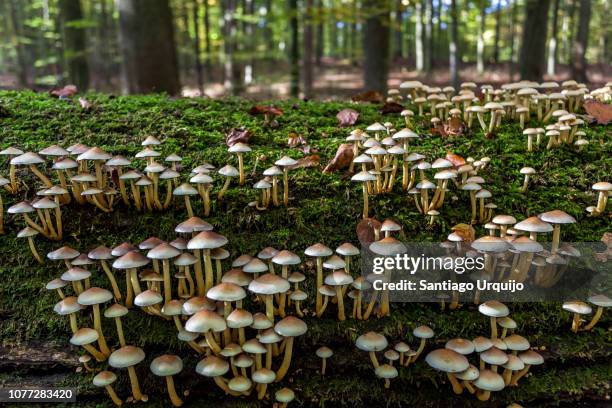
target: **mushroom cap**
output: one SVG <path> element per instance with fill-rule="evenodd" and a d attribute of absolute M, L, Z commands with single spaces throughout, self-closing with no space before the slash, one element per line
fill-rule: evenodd
<path fill-rule="evenodd" d="M 216 249 L 212 249 L 210 254 L 211 258 L 211 259 L 218 260 L 223 260 L 229 258 L 230 254 L 226 249 L 222 248 L 214 248 Z"/>
<path fill-rule="evenodd" d="M 81 328 L 73 334 L 69 342 L 74 345 L 79 346 L 90 344 L 98 340 L 99 336 L 98 332 L 96 330 L 89 328 Z"/>
<path fill-rule="evenodd" d="M 161 145 L 161 141 L 154 136 L 150 135 L 145 138 L 145 140 L 140 144 L 143 146 L 150 146 Z"/>
<path fill-rule="evenodd" d="M 265 354 L 267 351 L 266 347 L 263 346 L 257 339 L 253 338 L 254 339 L 247 340 L 242 346 L 243 350 L 247 353 L 254 354 Z"/>
<path fill-rule="evenodd" d="M 105 309 L 104 313 L 104 317 L 108 318 L 112 318 L 121 317 L 125 315 L 129 312 L 127 308 L 125 306 L 116 303 L 112 305 Z"/>
<path fill-rule="evenodd" d="M 62 280 L 71 282 L 78 281 L 88 278 L 91 276 L 91 272 L 88 271 L 84 269 L 76 267 L 72 267 L 62 274 L 61 277 Z"/>
<path fill-rule="evenodd" d="M 474 366 L 470 364 L 468 368 L 466 370 L 456 373 L 455 376 L 457 379 L 465 381 L 473 381 L 477 379 L 479 375 L 479 369 Z"/>
<path fill-rule="evenodd" d="M 209 223 L 196 216 L 193 216 L 186 220 L 187 221 L 182 222 L 175 227 L 175 232 L 180 233 L 190 233 L 204 231 L 210 231 L 214 228 Z"/>
<path fill-rule="evenodd" d="M 45 287 L 48 290 L 54 290 L 59 289 L 65 287 L 68 283 L 60 278 L 56 278 L 48 282 Z"/>
<path fill-rule="evenodd" d="M 385 256 L 389 256 L 406 253 L 407 249 L 405 244 L 390 236 L 389 236 L 377 241 L 371 243 L 369 248 L 374 254 Z"/>
<path fill-rule="evenodd" d="M 290 276 L 289 274 L 288 281 L 291 283 L 298 283 L 302 282 L 307 278 L 302 273 L 298 272 L 293 272 Z"/>
<path fill-rule="evenodd" d="M 274 325 L 274 331 L 280 335 L 286 337 L 294 337 L 303 335 L 307 330 L 307 326 L 305 322 L 298 318 L 293 316 L 287 316 Z"/>
<path fill-rule="evenodd" d="M 242 266 L 242 271 L 248 273 L 260 273 L 268 271 L 268 265 L 261 260 L 257 258 L 251 258 L 247 263 Z"/>
<path fill-rule="evenodd" d="M 228 381 L 228 387 L 231 391 L 238 392 L 245 392 L 249 390 L 251 388 L 252 384 L 251 380 L 243 376 L 236 376 L 238 377 L 234 377 Z"/>
<path fill-rule="evenodd" d="M 375 373 L 379 378 L 388 379 L 396 378 L 398 375 L 398 370 L 393 366 L 389 364 L 381 364 L 375 369 Z"/>
<path fill-rule="evenodd" d="M 67 246 L 64 246 L 47 254 L 47 258 L 51 260 L 59 260 L 72 259 L 77 257 L 81 254 L 79 252 Z"/>
<path fill-rule="evenodd" d="M 240 143 L 236 143 L 228 148 L 228 152 L 233 153 L 244 153 L 249 152 L 252 150 L 248 145 L 238 142 Z"/>
<path fill-rule="evenodd" d="M 203 359 L 197 363 L 196 368 L 196 372 L 201 375 L 208 377 L 216 377 L 224 375 L 228 372 L 230 367 L 228 362 L 221 358 L 212 355 Z"/>
<path fill-rule="evenodd" d="M 179 250 L 173 246 L 164 242 L 160 244 L 149 250 L 147 257 L 151 259 L 161 260 L 165 260 L 169 259 L 174 258 L 181 254 Z"/>
<path fill-rule="evenodd" d="M 450 349 L 439 349 L 432 351 L 426 356 L 425 360 L 432 368 L 449 373 L 456 373 L 464 371 L 469 368 L 469 363 L 466 357 Z"/>
<path fill-rule="evenodd" d="M 282 403 L 286 404 L 294 400 L 295 396 L 295 392 L 288 388 L 283 388 L 277 391 L 276 391 L 275 395 L 276 401 Z"/>
<path fill-rule="evenodd" d="M 475 240 L 471 243 L 471 247 L 479 251 L 486 252 L 503 252 L 507 250 L 510 246 L 507 241 L 502 238 L 494 236 L 485 236 Z"/>
<path fill-rule="evenodd" d="M 273 323 L 267 318 L 265 314 L 258 312 L 253 315 L 253 324 L 250 326 L 254 329 L 259 330 L 264 330 L 273 327 Z"/>
<path fill-rule="evenodd" d="M 242 254 L 234 260 L 232 262 L 231 266 L 234 268 L 238 268 L 242 267 L 252 260 L 253 258 L 251 255 L 247 254 Z"/>
<path fill-rule="evenodd" d="M 479 305 L 478 309 L 480 313 L 486 316 L 493 317 L 504 317 L 509 314 L 509 310 L 507 306 L 500 302 L 495 300 L 489 300 Z"/>
<path fill-rule="evenodd" d="M 60 315 L 67 315 L 78 312 L 83 308 L 78 302 L 76 297 L 72 296 L 68 296 L 63 299 L 55 304 L 54 308 L 54 312 Z"/>
<path fill-rule="evenodd" d="M 337 253 L 343 256 L 355 256 L 360 254 L 360 253 L 359 249 L 352 244 L 348 242 L 346 242 L 337 247 L 336 250 Z"/>
<path fill-rule="evenodd" d="M 283 174 L 283 171 L 277 166 L 273 166 L 269 168 L 268 168 L 263 171 L 263 175 L 272 177 L 279 176 Z"/>
<path fill-rule="evenodd" d="M 239 286 L 243 287 L 247 287 L 249 283 L 250 283 L 252 279 L 249 275 L 245 273 L 240 269 L 234 268 L 224 273 L 222 277 L 221 282 L 228 283 L 233 283 Z"/>
<path fill-rule="evenodd" d="M 98 387 L 105 387 L 112 384 L 116 381 L 117 377 L 113 372 L 107 371 L 102 371 L 95 376 L 92 381 L 93 385 L 97 386 Z"/>
<path fill-rule="evenodd" d="M 516 334 L 511 334 L 513 335 L 508 336 L 503 339 L 507 346 L 509 350 L 513 350 L 523 351 L 529 349 L 530 345 L 528 340 L 521 336 Z"/>
<path fill-rule="evenodd" d="M 553 211 L 546 212 L 539 215 L 538 216 L 541 220 L 553 224 L 564 224 L 575 223 L 576 219 L 563 211 L 559 210 L 551 210 Z"/>
<path fill-rule="evenodd" d="M 445 345 L 445 348 L 452 350 L 458 353 L 463 355 L 467 355 L 473 353 L 475 349 L 474 343 L 470 340 L 459 338 L 449 340 Z"/>
<path fill-rule="evenodd" d="M 90 259 L 95 260 L 108 260 L 113 258 L 112 252 L 110 248 L 103 246 L 98 246 L 92 250 L 87 254 Z"/>
<path fill-rule="evenodd" d="M 520 169 L 520 173 L 524 175 L 531 175 L 536 174 L 536 170 L 534 168 L 530 167 L 524 167 Z"/>
<path fill-rule="evenodd" d="M 353 282 L 353 278 L 342 269 L 338 269 L 333 271 L 333 272 L 326 276 L 324 281 L 326 285 L 333 286 L 342 286 L 351 284 Z"/>
<path fill-rule="evenodd" d="M 251 357 L 247 354 L 242 353 L 237 356 L 234 360 L 234 365 L 235 363 L 236 367 L 243 368 L 247 368 L 252 366 L 254 362 L 253 358 Z"/>
<path fill-rule="evenodd" d="M 474 383 L 475 386 L 482 390 L 489 391 L 499 391 L 506 387 L 502 376 L 488 369 L 480 370 L 479 376 Z"/>
<path fill-rule="evenodd" d="M 597 295 L 593 295 L 589 296 L 587 300 L 591 303 L 599 307 L 607 308 L 608 307 L 612 307 L 612 299 L 611 299 L 605 295 L 601 294 L 595 294 Z"/>
<path fill-rule="evenodd" d="M 154 290 L 145 290 L 139 294 L 134 298 L 134 302 L 137 306 L 142 307 L 152 306 L 163 302 L 163 296 L 158 292 Z"/>
<path fill-rule="evenodd" d="M 163 377 L 176 375 L 182 371 L 183 367 L 183 363 L 180 357 L 174 355 L 166 354 L 155 358 L 151 361 L 150 368 L 151 371 L 154 375 Z"/>
<path fill-rule="evenodd" d="M 480 337 L 477 337 L 472 341 L 475 347 L 475 351 L 479 353 L 488 349 L 492 347 L 493 345 L 492 341 L 488 338 L 482 336 L 478 336 Z"/>
<path fill-rule="evenodd" d="M 542 221 L 540 218 L 533 216 L 526 219 L 515 224 L 513 228 L 517 230 L 542 233 L 551 232 L 553 229 L 552 225 L 547 222 Z"/>
<path fill-rule="evenodd" d="M 422 339 L 426 339 L 431 338 L 434 336 L 434 331 L 429 327 L 425 325 L 423 325 L 416 327 L 413 331 L 413 335 L 418 338 Z"/>
<path fill-rule="evenodd" d="M 386 338 L 382 335 L 375 332 L 371 331 L 359 336 L 356 340 L 356 346 L 361 350 L 369 352 L 374 352 L 384 350 L 388 346 L 388 342 Z"/>
<path fill-rule="evenodd" d="M 325 257 L 330 256 L 334 253 L 331 249 L 324 245 L 320 243 L 317 243 L 309 247 L 304 251 L 305 255 L 313 257 Z"/>
<path fill-rule="evenodd" d="M 37 154 L 32 152 L 28 152 L 12 158 L 9 163 L 12 165 L 34 165 L 44 163 L 44 159 Z"/>
<path fill-rule="evenodd" d="M 270 259 L 274 257 L 279 251 L 276 249 L 272 247 L 267 247 L 263 249 L 257 254 L 257 258 L 264 260 Z"/>
<path fill-rule="evenodd" d="M 529 350 L 519 354 L 518 357 L 527 365 L 539 365 L 544 363 L 544 360 L 542 356 L 538 353 L 532 350 Z"/>
<path fill-rule="evenodd" d="M 287 156 L 284 156 L 282 157 L 274 163 L 277 166 L 282 167 L 286 167 L 293 166 L 297 164 L 297 161 Z"/>
<path fill-rule="evenodd" d="M 497 320 L 497 324 L 501 326 L 502 328 L 513 329 L 517 328 L 517 323 L 511 318 L 507 316 L 501 318 Z"/>
<path fill-rule="evenodd" d="M 289 290 L 290 286 L 289 282 L 285 279 L 277 275 L 268 273 L 258 277 L 249 283 L 248 289 L 255 294 L 268 295 L 285 292 Z"/>
<path fill-rule="evenodd" d="M 18 238 L 26 238 L 35 236 L 39 234 L 40 233 L 36 230 L 28 226 L 26 226 L 26 227 L 19 231 L 17 235 Z"/>
<path fill-rule="evenodd" d="M 177 315 L 177 316 L 182 314 L 182 310 L 183 302 L 180 300 L 175 300 L 177 299 L 173 300 L 168 301 L 170 302 L 165 303 L 161 310 L 161 313 L 167 316 L 173 316 Z"/>
<path fill-rule="evenodd" d="M 228 241 L 226 237 L 212 231 L 202 231 L 188 242 L 187 248 L 191 250 L 192 249 L 212 249 L 220 247 L 226 245 Z"/>
<path fill-rule="evenodd" d="M 493 365 L 500 365 L 505 364 L 508 360 L 507 354 L 502 351 L 498 348 L 494 346 L 480 353 L 480 358 L 486 363 Z"/>
<path fill-rule="evenodd" d="M 112 267 L 118 269 L 128 269 L 141 267 L 147 265 L 151 261 L 139 252 L 135 250 L 133 250 L 121 256 L 113 262 Z"/>
<path fill-rule="evenodd" d="M 526 252 L 535 253 L 540 252 L 544 249 L 542 245 L 536 241 L 532 240 L 528 237 L 522 236 L 523 237 L 518 237 L 514 239 L 511 243 L 512 248 L 521 252 Z"/>
<path fill-rule="evenodd" d="M 174 260 L 174 264 L 178 266 L 187 266 L 192 265 L 198 262 L 197 258 L 190 253 L 186 252 L 180 255 Z"/>
<path fill-rule="evenodd" d="M 39 151 L 39 154 L 49 156 L 69 156 L 71 152 L 69 152 L 63 148 L 57 145 L 51 145 Z"/>
<path fill-rule="evenodd" d="M 102 160 L 107 161 L 113 157 L 100 148 L 98 147 L 93 147 L 88 150 L 77 157 L 76 161 L 89 160 L 100 161 Z"/>
<path fill-rule="evenodd" d="M 196 195 L 199 193 L 198 192 L 191 184 L 187 183 L 183 183 L 174 189 L 172 194 L 176 196 L 181 196 Z"/>
<path fill-rule="evenodd" d="M 4 155 L 15 156 L 23 154 L 24 152 L 14 147 L 11 146 L 7 148 L 1 151 L 0 150 L 0 155 Z"/>
<path fill-rule="evenodd" d="M 105 289 L 97 287 L 92 287 L 82 292 L 78 297 L 78 303 L 82 305 L 94 305 L 103 303 L 109 301 L 113 298 L 113 294 L 109 291 Z"/>
<path fill-rule="evenodd" d="M 332 357 L 334 353 L 333 352 L 329 347 L 325 346 L 322 346 L 316 350 L 316 355 L 320 358 L 325 359 L 323 358 L 328 358 Z"/>
<path fill-rule="evenodd" d="M 522 370 L 523 369 L 525 365 L 523 361 L 517 356 L 513 354 L 509 354 L 508 357 L 508 361 L 504 364 L 502 366 L 503 368 L 508 369 L 514 371 Z"/>
<path fill-rule="evenodd" d="M 376 180 L 376 177 L 369 172 L 367 171 L 360 171 L 360 172 L 356 174 L 351 177 L 351 181 L 360 182 L 372 181 Z"/>
<path fill-rule="evenodd" d="M 297 289 L 299 290 L 293 290 L 289 296 L 292 301 L 303 301 L 307 299 L 308 295 L 304 291 Z"/>
<path fill-rule="evenodd" d="M 343 259 L 336 255 L 332 255 L 331 257 L 326 260 L 322 263 L 323 268 L 328 269 L 335 270 L 344 268 L 346 265 L 345 261 Z"/>
<path fill-rule="evenodd" d="M 276 377 L 276 373 L 273 371 L 269 369 L 265 368 L 261 368 L 252 373 L 252 379 L 255 383 L 262 384 L 269 384 L 275 381 Z"/>
<path fill-rule="evenodd" d="M 393 349 L 389 349 L 385 351 L 384 356 L 387 359 L 391 361 L 393 361 L 398 360 L 400 356 L 398 352 Z"/>
<path fill-rule="evenodd" d="M 223 348 L 220 354 L 224 357 L 232 357 L 238 355 L 243 352 L 241 346 L 235 343 L 230 343 Z"/>
<path fill-rule="evenodd" d="M 216 312 L 207 310 L 200 310 L 188 319 L 184 326 L 186 330 L 199 333 L 204 333 L 209 331 L 218 332 L 225 330 L 227 326 L 226 321 L 219 315 Z"/>
<path fill-rule="evenodd" d="M 272 262 L 276 264 L 285 266 L 286 265 L 295 265 L 300 263 L 300 259 L 297 255 L 290 251 L 286 250 L 282 250 L 276 255 L 272 258 Z"/>
<path fill-rule="evenodd" d="M 612 183 L 606 182 L 598 182 L 594 184 L 593 183 L 592 189 L 596 191 L 611 191 L 612 189 Z"/>
<path fill-rule="evenodd" d="M 213 300 L 228 302 L 234 302 L 246 298 L 246 293 L 243 288 L 237 285 L 230 283 L 221 283 L 217 285 L 210 288 L 206 295 L 209 298 Z"/>
<path fill-rule="evenodd" d="M 336 296 L 336 292 L 333 288 L 329 286 L 324 284 L 318 288 L 318 292 L 323 295 L 326 296 L 330 297 L 334 297 Z"/>
<path fill-rule="evenodd" d="M 216 307 L 215 303 L 211 301 L 205 297 L 201 297 L 195 296 L 183 302 L 182 309 L 182 313 L 190 316 L 195 314 L 200 311 L 204 310 L 215 311 Z"/>
<path fill-rule="evenodd" d="M 508 215 L 496 215 L 492 220 L 493 223 L 500 225 L 511 225 L 516 223 L 516 219 L 512 216 Z"/>
<path fill-rule="evenodd" d="M 283 337 L 276 333 L 272 327 L 261 332 L 259 336 L 258 337 L 260 343 L 265 344 L 272 344 L 277 343 L 283 340 Z"/>
<path fill-rule="evenodd" d="M 567 311 L 570 312 L 578 314 L 589 314 L 592 312 L 592 308 L 587 303 L 580 301 L 566 301 L 565 303 L 564 301 L 562 308 Z"/>
<path fill-rule="evenodd" d="M 13 205 L 7 209 L 7 213 L 12 214 L 18 214 L 29 213 L 35 211 L 34 207 L 29 203 L 25 201 L 23 201 Z"/>
<path fill-rule="evenodd" d="M 203 173 L 197 173 L 189 179 L 190 183 L 197 184 L 210 184 L 214 181 L 212 177 L 207 174 Z"/>

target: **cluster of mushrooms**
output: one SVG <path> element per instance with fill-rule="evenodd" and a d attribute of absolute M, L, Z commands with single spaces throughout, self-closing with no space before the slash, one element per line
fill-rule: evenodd
<path fill-rule="evenodd" d="M 491 329 L 491 337 L 478 336 L 472 340 L 461 338 L 457 338 L 447 341 L 444 348 L 434 350 L 427 354 L 425 360 L 430 367 L 446 373 L 455 394 L 462 394 L 465 389 L 482 401 L 488 401 L 492 392 L 498 392 L 509 386 L 517 386 L 519 380 L 527 374 L 531 366 L 544 364 L 544 359 L 540 354 L 531 349 L 529 341 L 523 337 L 513 332 L 517 327 L 517 323 L 509 316 L 509 308 L 501 302 L 490 300 L 479 305 L 479 312 L 490 319 Z M 475 353 L 478 355 L 479 366 L 471 364 L 468 358 Z M 498 338 L 498 326 L 504 330 Z M 500 368 L 504 369 L 502 373 L 497 373 Z"/>

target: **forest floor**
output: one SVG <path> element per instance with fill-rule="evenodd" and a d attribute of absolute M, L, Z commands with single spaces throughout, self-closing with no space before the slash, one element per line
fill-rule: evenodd
<path fill-rule="evenodd" d="M 230 260 L 243 253 L 254 254 L 267 245 L 292 250 L 303 258 L 303 249 L 319 241 L 332 248 L 347 240 L 357 245 L 355 230 L 361 211 L 361 191 L 344 171 L 324 175 L 320 168 L 330 161 L 349 131 L 338 126 L 335 114 L 348 106 L 361 113 L 356 126 L 362 128 L 375 121 L 390 121 L 400 128 L 403 120 L 397 114 L 381 117 L 377 105 L 340 102 L 269 101 L 285 111 L 274 126 L 264 126 L 262 118 L 247 114 L 253 103 L 242 99 L 170 98 L 156 95 L 120 97 L 98 94 L 85 95 L 92 107 L 84 110 L 76 100 L 56 100 L 44 93 L 0 91 L 0 149 L 13 145 L 34 152 L 55 143 L 65 147 L 78 142 L 133 158 L 146 134 L 162 138 L 162 157 L 173 152 L 184 156 L 183 170 L 207 162 L 219 168 L 236 160 L 228 155 L 224 137 L 235 127 L 244 127 L 254 133 L 249 142 L 254 151 L 246 158 L 247 182 L 243 188 L 232 185 L 222 206 L 215 202 L 208 222 L 229 239 Z M 487 404 L 467 395 L 454 396 L 446 377 L 428 367 L 423 360 L 404 370 L 387 391 L 375 376 L 366 353 L 355 350 L 355 337 L 372 329 L 384 333 L 391 342 L 403 340 L 415 347 L 412 328 L 427 323 L 436 333 L 426 351 L 440 346 L 453 337 L 473 338 L 488 333 L 488 321 L 470 304 L 457 310 L 441 312 L 437 304 L 393 304 L 391 318 L 337 322 L 333 308 L 321 319 L 307 317 L 308 333 L 297 339 L 295 360 L 287 378 L 271 391 L 287 385 L 296 391 L 296 406 L 504 406 L 514 402 L 529 406 L 609 406 L 612 378 L 612 315 L 607 312 L 592 332 L 571 333 L 571 316 L 556 303 L 509 304 L 517 329 L 545 356 L 545 364 L 536 368 L 516 387 L 497 392 Z M 490 168 L 483 174 L 500 212 L 521 218 L 560 208 L 579 221 L 562 229 L 562 239 L 571 242 L 595 242 L 610 229 L 610 217 L 588 218 L 584 209 L 597 201 L 590 187 L 596 181 L 608 180 L 612 171 L 612 139 L 609 128 L 594 125 L 585 129 L 590 144 L 581 153 L 568 146 L 526 154 L 526 141 L 516 124 L 505 124 L 491 139 L 476 130 L 455 138 L 423 137 L 412 146 L 431 161 L 451 151 L 464 157 L 491 157 Z M 79 350 L 69 345 L 70 330 L 67 319 L 52 313 L 58 295 L 44 289 L 47 282 L 63 273 L 61 264 L 49 261 L 40 267 L 32 258 L 24 241 L 15 238 L 22 221 L 8 216 L 5 236 L 0 236 L 0 386 L 27 384 L 77 387 L 80 406 L 111 406 L 103 390 L 93 387 L 91 374 L 75 372 Z M 138 368 L 143 387 L 150 396 L 149 406 L 168 405 L 162 380 L 149 374 L 148 365 L 153 356 L 169 352 L 182 355 L 186 370 L 174 380 L 180 390 L 191 389 L 186 406 L 253 407 L 271 404 L 250 399 L 226 398 L 210 380 L 193 373 L 198 357 L 178 340 L 172 324 L 131 312 L 124 321 L 127 342 L 144 348 L 148 358 Z M 182 204 L 162 213 L 139 213 L 121 206 L 109 214 L 72 205 L 64 210 L 65 243 L 83 252 L 102 244 L 111 247 L 125 241 L 138 243 L 151 236 L 172 241 L 175 225 L 187 218 Z M 398 191 L 371 198 L 371 214 L 378 219 L 394 218 L 403 226 L 406 237 L 413 241 L 443 241 L 454 225 L 469 220 L 469 199 L 453 191 L 436 224 L 430 226 L 405 195 Z M 260 212 L 248 204 L 259 194 L 252 188 L 262 171 L 284 154 L 300 159 L 308 154 L 286 145 L 289 132 L 304 136 L 313 154 L 320 155 L 320 166 L 290 171 L 290 205 Z M 323 344 L 335 350 L 325 377 L 318 375 L 319 361 L 314 351 Z M 520 167 L 531 166 L 540 171 L 527 194 L 521 193 Z M 129 385 L 125 373 L 120 373 L 116 389 L 120 396 L 129 395 Z M 42 255 L 60 246 L 38 238 L 35 243 Z M 35 195 L 35 180 L 26 178 L 26 199 Z M 417 118 L 416 131 L 427 133 L 427 118 Z M 312 262 L 303 262 L 302 270 L 312 281 Z M 93 274 L 93 286 L 105 285 L 102 274 Z M 4 194 L 7 208 L 16 198 Z M 486 234 L 482 226 L 476 226 L 478 237 Z"/>

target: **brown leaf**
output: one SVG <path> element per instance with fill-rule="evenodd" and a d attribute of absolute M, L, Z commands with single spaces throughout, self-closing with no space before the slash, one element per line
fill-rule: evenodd
<path fill-rule="evenodd" d="M 465 133 L 466 128 L 462 120 L 458 117 L 450 117 L 444 127 L 445 132 L 449 136 L 459 136 Z"/>
<path fill-rule="evenodd" d="M 301 150 L 304 154 L 308 154 L 311 152 L 311 148 L 308 144 L 304 136 L 303 135 L 299 135 L 295 133 L 290 133 L 288 139 L 288 146 L 292 148 L 297 148 L 298 146 L 300 151 Z"/>
<path fill-rule="evenodd" d="M 338 170 L 349 167 L 349 166 L 353 159 L 353 145 L 345 143 L 340 145 L 334 157 L 325 168 L 322 173 L 331 173 Z"/>
<path fill-rule="evenodd" d="M 449 161 L 456 167 L 459 167 L 465 165 L 466 163 L 465 159 L 462 157 L 456 154 L 451 152 L 447 152 L 445 159 Z"/>
<path fill-rule="evenodd" d="M 468 244 L 474 241 L 475 239 L 475 229 L 470 225 L 465 224 L 461 223 L 463 224 L 458 224 L 452 227 L 451 230 L 458 235 L 464 239 L 464 243 Z"/>
<path fill-rule="evenodd" d="M 82 97 L 79 97 L 79 101 L 80 105 L 83 109 L 87 111 L 91 109 L 92 107 L 92 105 L 89 101 Z"/>
<path fill-rule="evenodd" d="M 403 112 L 404 108 L 401 104 L 400 104 L 396 102 L 386 102 L 381 108 L 379 111 L 382 115 L 397 113 Z"/>
<path fill-rule="evenodd" d="M 590 115 L 594 117 L 598 124 L 608 125 L 612 120 L 612 104 L 608 104 L 591 100 L 587 100 L 584 104 L 585 111 Z"/>
<path fill-rule="evenodd" d="M 345 127 L 354 125 L 357 121 L 359 116 L 358 112 L 350 108 L 346 108 L 337 113 L 336 117 L 339 123 L 339 127 Z"/>
<path fill-rule="evenodd" d="M 384 97 L 380 92 L 374 91 L 366 91 L 353 96 L 352 99 L 355 102 L 366 102 L 379 103 L 383 102 L 384 98 Z"/>
<path fill-rule="evenodd" d="M 57 88 L 50 91 L 50 95 L 55 96 L 59 98 L 68 98 L 74 96 L 77 92 L 77 87 L 74 85 L 67 85 L 62 88 Z"/>
<path fill-rule="evenodd" d="M 433 135 L 438 135 L 444 138 L 448 136 L 445 126 L 442 125 L 442 123 L 437 123 L 430 129 L 430 133 Z"/>
<path fill-rule="evenodd" d="M 604 233 L 601 239 L 601 243 L 602 241 L 608 248 L 612 248 L 612 232 L 608 232 Z"/>
<path fill-rule="evenodd" d="M 263 106 L 265 105 L 255 105 L 249 110 L 249 114 L 254 115 L 267 115 L 280 116 L 284 113 L 281 109 L 271 105 Z"/>
<path fill-rule="evenodd" d="M 356 230 L 357 236 L 362 246 L 365 247 L 367 246 L 375 240 L 375 229 L 380 229 L 382 224 L 374 218 L 367 218 L 362 220 L 357 224 Z"/>
<path fill-rule="evenodd" d="M 289 169 L 305 168 L 314 167 L 318 167 L 320 163 L 320 156 L 315 154 L 316 155 L 311 155 L 298 159 L 296 164 L 292 166 L 289 166 Z"/>
<path fill-rule="evenodd" d="M 248 143 L 249 139 L 251 138 L 252 134 L 248 129 L 240 128 L 242 129 L 232 128 L 226 136 L 226 144 L 230 147 L 237 143 Z"/>

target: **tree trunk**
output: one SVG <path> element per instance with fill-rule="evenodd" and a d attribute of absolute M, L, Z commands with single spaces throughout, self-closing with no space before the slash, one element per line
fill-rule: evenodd
<path fill-rule="evenodd" d="M 423 38 L 423 10 L 424 10 L 422 2 L 427 0 L 418 0 L 415 4 L 415 17 L 416 21 L 415 26 L 415 47 L 416 69 L 418 71 L 423 71 L 425 67 L 424 62 L 424 54 L 423 47 L 424 43 Z"/>
<path fill-rule="evenodd" d="M 106 86 L 110 86 L 111 82 L 111 65 L 110 67 L 112 51 L 110 41 L 111 32 L 109 25 L 109 14 L 107 4 L 107 0 L 101 0 L 100 3 L 101 21 L 99 24 L 98 35 L 98 39 L 101 49 L 99 50 L 101 61 L 101 69 L 103 84 Z"/>
<path fill-rule="evenodd" d="M 443 22 L 442 15 L 442 9 L 443 1 L 439 0 L 437 3 L 437 9 L 436 13 L 437 19 L 436 31 L 434 45 L 434 60 L 441 57 L 443 53 L 444 49 L 444 45 L 442 39 L 443 39 L 442 34 L 442 28 Z"/>
<path fill-rule="evenodd" d="M 224 36 L 224 87 L 229 94 L 236 96 L 242 92 L 242 72 L 235 58 L 235 54 L 237 49 L 236 44 L 237 30 L 237 26 L 235 18 L 235 14 L 237 5 L 237 0 L 223 0 L 223 27 L 222 31 Z"/>
<path fill-rule="evenodd" d="M 509 82 L 513 81 L 515 70 L 515 54 L 516 45 L 515 47 L 516 37 L 516 33 L 515 28 L 517 24 L 517 0 L 509 0 L 508 6 L 511 10 L 511 15 L 509 29 L 508 28 L 510 39 L 509 38 L 510 49 L 509 62 L 508 66 L 509 72 Z"/>
<path fill-rule="evenodd" d="M 548 50 L 547 75 L 551 76 L 555 75 L 555 67 L 557 59 L 557 47 L 558 25 L 558 12 L 559 8 L 560 0 L 554 0 L 553 7 L 553 18 L 551 34 L 551 38 L 549 39 Z"/>
<path fill-rule="evenodd" d="M 316 36 L 315 63 L 317 67 L 321 66 L 321 62 L 323 57 L 324 51 L 324 29 L 325 25 L 323 19 L 322 20 L 323 14 L 322 0 L 316 0 L 316 5 L 315 5 L 318 18 L 316 24 Z"/>
<path fill-rule="evenodd" d="M 13 41 L 16 53 L 17 64 L 17 77 L 19 86 L 23 88 L 28 86 L 28 82 L 27 67 L 25 51 L 22 41 L 22 29 L 21 22 L 18 10 L 18 5 L 17 0 L 9 0 L 8 4 L 11 18 L 11 22 L 13 34 Z"/>
<path fill-rule="evenodd" d="M 362 9 L 367 15 L 364 27 L 363 39 L 364 59 L 363 63 L 364 71 L 364 88 L 368 91 L 377 91 L 386 94 L 389 63 L 389 45 L 390 29 L 389 25 L 390 19 L 390 9 L 388 0 L 364 0 Z"/>
<path fill-rule="evenodd" d="M 247 20 L 244 24 L 245 41 L 246 51 L 246 62 L 244 65 L 244 80 L 246 85 L 251 85 L 254 79 L 255 49 L 256 45 L 255 40 L 255 35 L 254 24 Z M 243 14 L 245 14 L 252 18 L 255 18 L 255 0 L 245 0 Z"/>
<path fill-rule="evenodd" d="M 207 0 L 203 2 L 204 4 L 204 38 L 205 60 L 205 68 L 206 72 L 204 77 L 211 81 L 212 81 L 212 62 L 211 64 L 212 56 L 211 44 L 210 31 L 210 15 L 209 4 Z"/>
<path fill-rule="evenodd" d="M 572 48 L 572 62 L 571 66 L 573 79 L 579 82 L 588 82 L 587 69 L 586 52 L 588 44 L 589 30 L 589 24 L 591 16 L 591 0 L 580 0 L 579 18 L 578 29 Z"/>
<path fill-rule="evenodd" d="M 486 18 L 486 14 L 487 0 L 481 0 L 479 5 L 480 7 L 479 23 L 477 45 L 477 70 L 478 74 L 482 74 L 484 71 L 484 35 Z"/>
<path fill-rule="evenodd" d="M 499 63 L 499 46 L 500 40 L 501 18 L 501 14 L 502 2 L 501 0 L 497 0 L 496 10 L 495 15 L 495 33 L 494 40 L 493 61 L 495 64 Z"/>
<path fill-rule="evenodd" d="M 123 89 L 125 93 L 135 93 L 166 92 L 174 95 L 180 92 L 179 70 L 174 38 L 172 13 L 167 0 L 122 0 L 117 2 L 117 7 L 119 12 L 120 44 L 123 57 Z"/>
<path fill-rule="evenodd" d="M 458 42 L 458 21 L 457 0 L 451 0 L 450 8 L 451 20 L 449 47 L 449 67 L 452 86 L 458 91 L 460 84 L 458 68 L 459 57 Z"/>
<path fill-rule="evenodd" d="M 402 29 L 403 21 L 403 11 L 402 0 L 396 0 L 395 16 L 394 43 L 394 59 L 401 59 L 403 56 L 403 33 Z"/>
<path fill-rule="evenodd" d="M 433 25 L 432 21 L 433 17 L 433 0 L 425 0 L 425 61 L 425 71 L 427 72 L 431 71 L 432 67 L 433 51 L 433 46 L 432 29 Z"/>
<path fill-rule="evenodd" d="M 313 0 L 305 0 L 305 18 L 303 34 L 303 81 L 304 99 L 310 99 L 313 97 L 313 12 L 314 14 L 313 5 Z"/>
<path fill-rule="evenodd" d="M 295 98 L 299 96 L 299 82 L 300 78 L 299 61 L 299 37 L 298 14 L 298 0 L 288 0 L 289 8 L 289 24 L 290 42 L 289 53 L 290 75 L 290 96 Z"/>
<path fill-rule="evenodd" d="M 76 86 L 81 90 L 87 90 L 89 83 L 89 72 L 87 56 L 86 31 L 81 23 L 83 16 L 80 0 L 60 0 L 59 7 L 61 17 L 64 47 L 64 58 L 66 63 L 68 74 L 68 81 Z"/>
<path fill-rule="evenodd" d="M 200 5 L 200 0 L 193 0 L 193 12 L 194 38 L 193 44 L 194 48 L 194 55 L 195 65 L 197 84 L 200 95 L 204 96 L 204 91 L 203 86 L 204 82 L 203 75 L 203 69 L 201 60 L 200 43 L 200 24 L 199 26 L 200 19 L 199 15 Z"/>
<path fill-rule="evenodd" d="M 523 27 L 523 33 L 520 60 L 520 73 L 523 80 L 541 81 L 545 67 L 545 55 L 548 13 L 550 4 L 550 0 L 526 0 L 525 7 L 525 19 Z"/>

